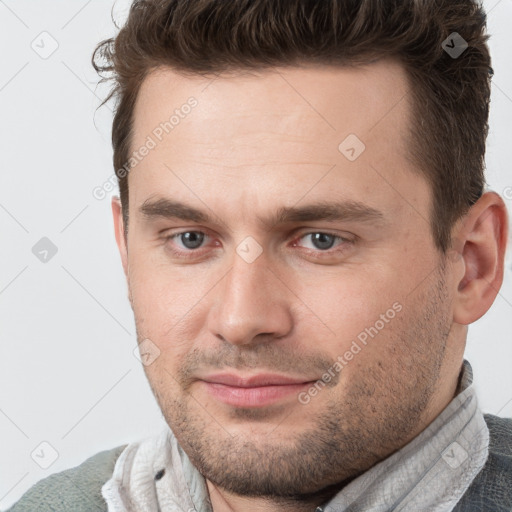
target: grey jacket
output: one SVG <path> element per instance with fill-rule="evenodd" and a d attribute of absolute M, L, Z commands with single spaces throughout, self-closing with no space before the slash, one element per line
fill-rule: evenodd
<path fill-rule="evenodd" d="M 88 459 L 79 466 L 51 475 L 35 484 L 6 512 L 107 512 L 107 506 L 101 494 L 101 487 L 111 477 L 117 459 L 127 445 L 123 445 L 110 450 L 101 452 Z M 491 415 L 484 415 L 490 433 L 489 456 L 486 463 L 452 512 L 512 512 L 512 418 L 501 418 Z"/>

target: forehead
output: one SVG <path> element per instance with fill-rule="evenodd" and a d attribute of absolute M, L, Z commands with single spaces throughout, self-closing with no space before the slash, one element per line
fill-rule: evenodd
<path fill-rule="evenodd" d="M 131 151 L 151 145 L 143 158 L 138 158 L 130 175 L 130 202 L 141 203 L 156 192 L 174 194 L 179 175 L 188 190 L 211 194 L 212 186 L 221 196 L 237 185 L 240 197 L 262 188 L 279 190 L 281 196 L 289 194 L 296 200 L 314 184 L 319 194 L 337 188 L 338 192 L 372 196 L 377 200 L 386 194 L 389 205 L 398 208 L 397 197 L 410 194 L 410 182 L 419 179 L 407 157 L 407 137 L 410 124 L 409 83 L 404 69 L 396 61 L 379 61 L 363 67 L 304 66 L 226 73 L 217 76 L 183 75 L 171 68 L 161 68 L 148 75 L 141 86 L 135 107 Z M 336 178 L 331 172 L 327 180 L 322 178 L 332 167 L 336 167 Z M 424 192 L 416 186 L 419 195 Z"/>
<path fill-rule="evenodd" d="M 362 138 L 370 139 L 372 131 L 381 121 L 389 127 L 396 127 L 397 118 L 407 124 L 408 103 L 407 98 L 408 85 L 406 73 L 400 64 L 392 60 L 382 60 L 363 67 L 342 67 L 305 65 L 301 67 L 273 68 L 255 71 L 239 70 L 215 76 L 184 75 L 168 67 L 159 68 L 148 75 L 140 88 L 134 112 L 134 139 L 151 132 L 155 127 L 155 123 L 165 122 L 192 97 L 197 100 L 199 108 L 194 110 L 195 130 L 192 135 L 204 142 L 239 134 L 238 127 L 244 127 L 244 133 L 256 133 L 262 130 L 272 131 L 282 129 L 290 135 L 303 136 L 309 134 L 311 139 L 320 134 L 337 139 L 345 133 L 356 133 Z M 294 120 L 305 120 L 309 122 L 308 126 L 296 124 Z M 214 132 L 209 131 L 213 125 L 218 129 Z"/>

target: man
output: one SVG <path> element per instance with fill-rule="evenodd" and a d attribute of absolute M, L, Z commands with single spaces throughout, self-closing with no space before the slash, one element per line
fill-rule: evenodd
<path fill-rule="evenodd" d="M 93 58 L 97 71 L 113 72 L 117 105 L 112 136 L 120 196 L 112 201 L 116 239 L 127 280 L 145 372 L 169 427 L 161 435 L 98 454 L 80 466 L 40 481 L 10 510 L 209 511 L 508 511 L 512 509 L 512 420 L 481 414 L 471 382 L 471 366 L 463 358 L 468 326 L 487 312 L 501 287 L 507 234 L 507 211 L 499 194 L 484 190 L 483 170 L 491 72 L 483 9 L 469 0 L 403 1 L 137 0 L 117 38 L 100 43 Z"/>

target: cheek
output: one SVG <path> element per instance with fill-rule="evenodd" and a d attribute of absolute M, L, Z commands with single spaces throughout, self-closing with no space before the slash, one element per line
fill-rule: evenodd
<path fill-rule="evenodd" d="M 276 293 L 288 294 L 284 300 L 292 314 L 297 331 L 301 333 L 296 341 L 316 339 L 334 358 L 348 350 L 353 340 L 361 337 L 378 322 L 382 323 L 379 317 L 389 311 L 400 297 L 397 290 L 398 277 L 393 266 L 371 266 L 360 264 L 335 267 L 312 266 L 306 271 L 294 271 L 289 268 L 279 273 L 286 287 L 278 282 L 276 286 Z M 217 266 L 196 265 L 173 267 L 163 261 L 163 256 L 155 250 L 154 255 L 132 251 L 130 265 L 130 279 L 134 311 L 140 336 L 152 339 L 164 350 L 178 356 L 189 351 L 195 340 L 200 339 L 208 320 L 208 315 L 217 293 L 215 287 L 226 273 Z M 201 339 L 207 339 L 204 331 Z"/>
<path fill-rule="evenodd" d="M 399 300 L 400 296 L 396 291 L 396 279 L 388 269 L 382 268 L 376 269 L 372 272 L 361 267 L 355 267 L 345 271 L 331 274 L 325 278 L 318 275 L 307 279 L 302 279 L 297 287 L 297 295 L 301 300 L 301 306 L 306 305 L 311 318 L 308 322 L 316 328 L 320 325 L 330 339 L 342 349 L 360 334 L 378 322 L 378 327 L 381 327 L 381 315 L 394 316 L 393 305 Z"/>
<path fill-rule="evenodd" d="M 203 300 L 212 286 L 211 277 L 197 269 L 171 266 L 162 262 L 161 258 L 145 258 L 141 255 L 136 255 L 131 262 L 129 280 L 133 300 L 132 304 L 137 321 L 156 336 L 160 337 L 169 332 L 180 323 L 186 322 L 190 313 L 199 311 Z"/>
<path fill-rule="evenodd" d="M 160 263 L 149 265 L 142 259 L 133 265 L 130 277 L 133 300 L 132 306 L 134 313 L 139 341 L 148 339 L 155 344 L 159 353 L 155 361 L 144 369 L 155 393 L 169 397 L 176 393 L 179 388 L 177 378 L 187 356 L 206 338 L 204 331 L 210 306 L 210 297 L 208 293 L 214 285 L 210 280 L 215 276 L 209 275 L 202 275 L 197 269 L 194 276 L 192 267 L 185 270 L 177 268 L 171 270 L 169 266 Z"/>

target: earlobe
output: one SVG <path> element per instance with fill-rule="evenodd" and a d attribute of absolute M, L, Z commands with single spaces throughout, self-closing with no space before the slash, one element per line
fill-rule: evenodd
<path fill-rule="evenodd" d="M 494 301 L 503 282 L 504 264 L 508 230 L 508 219 L 506 207 L 501 197 L 494 192 L 487 192 L 477 201 L 466 215 L 460 224 L 456 236 L 460 250 L 461 261 L 455 264 L 463 266 L 462 277 L 458 280 L 455 294 L 454 313 L 454 321 L 460 324 L 467 325 L 476 321 L 486 313 Z"/>
<path fill-rule="evenodd" d="M 124 233 L 124 223 L 123 219 L 121 203 L 119 197 L 113 195 L 111 204 L 116 242 L 120 253 L 123 269 L 126 277 L 128 277 L 128 267 L 127 248 L 126 241 Z"/>

